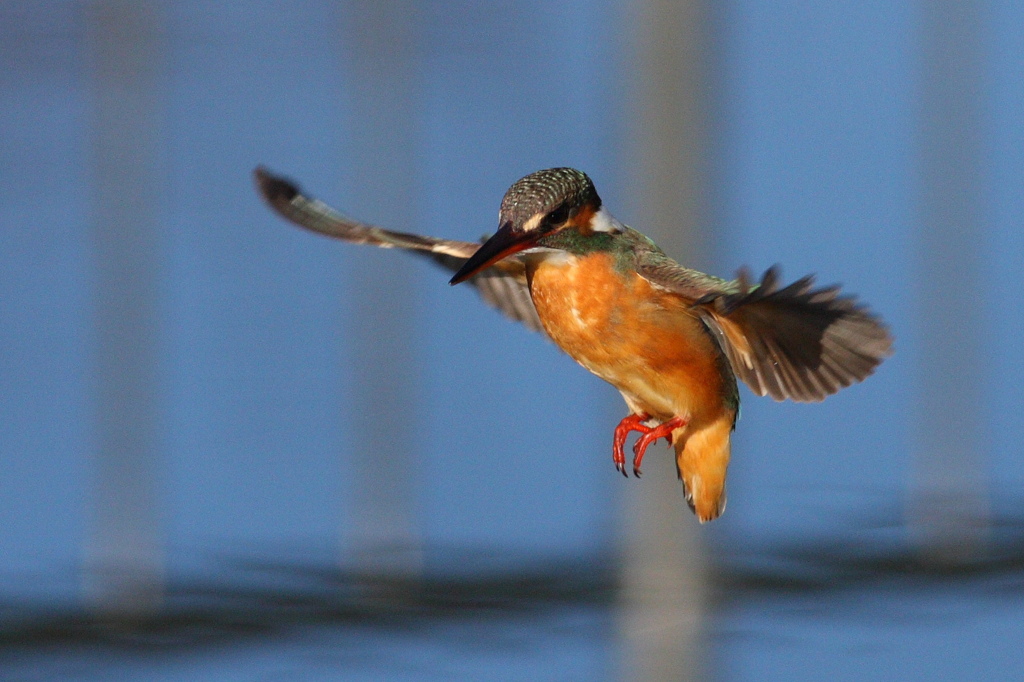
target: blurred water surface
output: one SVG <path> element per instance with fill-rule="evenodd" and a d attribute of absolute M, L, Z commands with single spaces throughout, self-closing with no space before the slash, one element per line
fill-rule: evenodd
<path fill-rule="evenodd" d="M 615 679 L 620 665 L 615 623 L 619 584 L 615 563 L 607 559 L 560 563 L 492 553 L 437 552 L 430 562 L 435 577 L 402 579 L 342 570 L 329 563 L 264 562 L 241 554 L 209 563 L 220 570 L 189 582 L 171 581 L 161 613 L 133 622 L 102 619 L 93 611 L 55 603 L 9 602 L 0 606 L 0 679 L 22 680 L 75 679 L 350 679 Z M 949 679 L 980 674 L 994 679 L 1011 678 L 1024 663 L 1019 641 L 1024 594 L 1024 523 L 1017 519 L 998 523 L 986 555 L 967 564 L 945 565 L 924 561 L 918 549 L 900 540 L 900 529 L 863 527 L 843 542 L 833 537 L 800 545 L 753 547 L 731 553 L 711 569 L 713 608 L 706 629 L 716 679 L 813 679 L 824 673 L 837 680 L 888 679 Z"/>

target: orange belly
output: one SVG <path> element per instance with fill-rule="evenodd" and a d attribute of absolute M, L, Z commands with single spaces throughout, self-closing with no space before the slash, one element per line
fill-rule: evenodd
<path fill-rule="evenodd" d="M 631 271 L 618 272 L 611 254 L 599 253 L 578 257 L 566 255 L 526 262 L 533 300 L 540 320 L 555 343 L 587 369 L 619 389 L 633 413 L 647 413 L 662 423 L 677 415 L 687 420 L 686 426 L 672 432 L 677 472 L 684 484 L 687 502 L 702 523 L 718 517 L 726 506 L 725 481 L 730 455 L 730 439 L 737 407 L 734 381 L 715 343 L 689 306 L 689 302 L 656 288 Z"/>
<path fill-rule="evenodd" d="M 550 337 L 576 361 L 620 390 L 633 410 L 646 412 L 662 422 L 676 415 L 690 419 L 692 428 L 721 417 L 726 405 L 727 380 L 722 374 L 718 348 L 684 300 L 654 287 L 633 272 L 622 273 L 615 269 L 612 254 L 597 253 L 579 257 L 569 256 L 539 260 L 528 265 L 531 293 L 540 319 Z"/>

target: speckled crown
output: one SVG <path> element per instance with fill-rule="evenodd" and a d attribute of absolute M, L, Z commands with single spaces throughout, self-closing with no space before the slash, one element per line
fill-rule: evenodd
<path fill-rule="evenodd" d="M 538 213 L 547 213 L 565 202 L 574 208 L 590 203 L 596 208 L 600 207 L 601 201 L 591 180 L 585 173 L 573 168 L 563 167 L 542 170 L 530 174 L 515 182 L 506 193 L 502 201 L 499 216 L 499 224 L 504 225 L 510 222 L 514 225 L 522 225 L 534 215 Z"/>

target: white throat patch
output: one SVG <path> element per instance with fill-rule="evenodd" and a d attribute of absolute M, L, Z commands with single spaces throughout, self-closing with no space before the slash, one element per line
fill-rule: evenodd
<path fill-rule="evenodd" d="M 590 228 L 596 232 L 619 233 L 624 232 L 625 226 L 616 219 L 603 207 L 591 217 Z"/>

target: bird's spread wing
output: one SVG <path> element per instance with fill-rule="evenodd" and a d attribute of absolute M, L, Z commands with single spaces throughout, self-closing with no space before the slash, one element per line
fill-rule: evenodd
<path fill-rule="evenodd" d="M 728 282 L 686 269 L 667 258 L 655 258 L 638 268 L 639 274 L 655 285 L 674 292 L 691 301 L 729 360 L 735 373 L 758 395 L 769 395 L 776 400 L 790 399 L 800 402 L 815 402 L 867 377 L 892 351 L 892 340 L 884 324 L 851 296 L 840 295 L 838 286 L 812 289 L 813 279 L 810 275 L 780 289 L 778 270 L 775 266 L 766 271 L 759 284 L 751 285 L 747 271 L 742 269 L 736 281 Z"/>
<path fill-rule="evenodd" d="M 255 181 L 260 194 L 277 213 L 294 224 L 318 233 L 353 243 L 416 251 L 454 273 L 477 251 L 481 243 L 442 239 L 387 230 L 352 220 L 342 215 L 323 202 L 307 196 L 292 182 L 272 174 L 263 167 L 257 167 L 254 172 Z M 484 301 L 512 319 L 520 322 L 533 331 L 543 331 L 529 292 L 523 262 L 517 258 L 508 258 L 497 263 L 467 280 L 477 289 Z"/>

